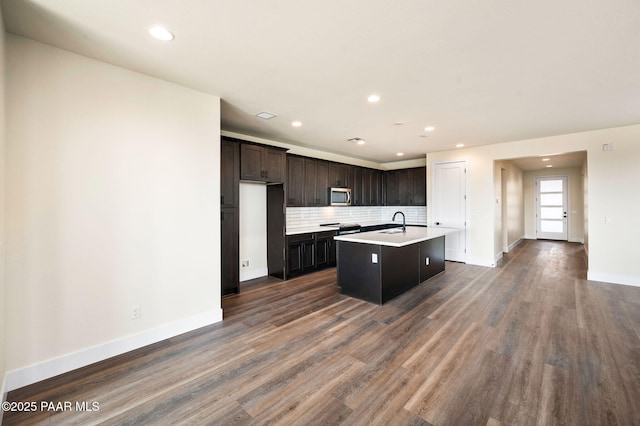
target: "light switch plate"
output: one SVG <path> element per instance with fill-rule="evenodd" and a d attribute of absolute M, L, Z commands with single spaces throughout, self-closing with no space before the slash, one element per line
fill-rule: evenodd
<path fill-rule="evenodd" d="M 372 256 L 371 257 L 372 263 L 378 263 L 378 257 L 377 253 L 372 253 Z"/>

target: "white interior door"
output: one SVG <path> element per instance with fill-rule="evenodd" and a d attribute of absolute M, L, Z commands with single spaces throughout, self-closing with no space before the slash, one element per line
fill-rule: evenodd
<path fill-rule="evenodd" d="M 452 229 L 445 237 L 445 259 L 453 261 L 466 262 L 466 161 L 459 162 L 437 163 L 433 165 L 432 203 L 432 226 Z"/>
<path fill-rule="evenodd" d="M 568 221 L 567 217 L 568 205 L 568 198 L 567 194 L 568 184 L 568 180 L 567 176 L 556 176 L 552 177 L 536 177 L 536 238 L 541 239 L 568 240 Z"/>

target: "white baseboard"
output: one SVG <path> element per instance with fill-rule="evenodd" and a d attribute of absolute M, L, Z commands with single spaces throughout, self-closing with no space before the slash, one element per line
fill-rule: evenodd
<path fill-rule="evenodd" d="M 478 259 L 467 259 L 466 264 L 478 266 L 489 267 L 495 267 L 495 260 L 493 263 Z"/>
<path fill-rule="evenodd" d="M 593 281 L 597 281 L 609 283 L 614 284 L 627 285 L 629 286 L 640 287 L 640 280 L 638 277 L 634 277 L 618 275 L 587 271 L 587 279 Z"/>
<path fill-rule="evenodd" d="M 239 281 L 241 282 L 246 281 L 257 278 L 263 277 L 268 275 L 268 268 L 259 268 L 261 269 L 256 269 L 245 271 L 240 271 Z"/>
<path fill-rule="evenodd" d="M 19 369 L 7 372 L 5 378 L 5 391 L 8 392 L 82 367 L 137 349 L 190 331 L 218 322 L 222 321 L 222 308 L 171 323 L 146 331 L 114 340 L 55 358 Z"/>
<path fill-rule="evenodd" d="M 523 237 L 521 238 L 520 238 L 507 247 L 503 247 L 503 251 L 504 253 L 508 253 L 512 250 L 519 244 L 523 241 L 524 237 Z"/>
<path fill-rule="evenodd" d="M 500 252 L 496 254 L 494 258 L 494 264 L 491 266 L 495 266 L 503 257 L 503 252 Z"/>
<path fill-rule="evenodd" d="M 568 239 L 568 242 L 579 243 L 584 244 L 584 239 L 570 239 L 572 238 Z"/>

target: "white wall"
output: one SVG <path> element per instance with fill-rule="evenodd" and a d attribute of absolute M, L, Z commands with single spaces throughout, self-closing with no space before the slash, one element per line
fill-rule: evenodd
<path fill-rule="evenodd" d="M 428 167 L 435 161 L 469 160 L 469 178 L 468 207 L 470 211 L 468 262 L 474 264 L 491 265 L 494 252 L 494 161 L 507 158 L 516 158 L 564 152 L 587 151 L 588 181 L 588 197 L 589 279 L 640 286 L 640 266 L 635 255 L 635 246 L 640 237 L 640 229 L 637 225 L 637 219 L 640 215 L 640 200 L 637 196 L 637 184 L 640 180 L 640 125 L 634 125 L 558 136 L 439 152 L 426 154 Z M 607 153 L 601 149 L 604 143 L 613 143 L 616 150 Z M 610 216 L 612 223 L 606 225 L 605 218 Z M 428 189 L 428 207 L 432 200 Z"/>
<path fill-rule="evenodd" d="M 219 98 L 83 57 L 20 37 L 7 34 L 7 192 L 6 335 L 8 388 L 15 388 L 221 319 L 220 288 L 219 146 Z M 141 305 L 141 319 L 131 319 L 133 305 Z"/>
<path fill-rule="evenodd" d="M 523 171 L 509 161 L 496 161 L 494 164 L 494 189 L 495 193 L 494 220 L 495 231 L 494 236 L 494 258 L 499 258 L 502 252 L 507 252 L 521 240 L 525 234 L 524 228 L 525 221 L 523 183 Z M 506 232 L 506 246 L 503 238 Z M 503 217 L 503 211 L 505 212 L 506 220 Z M 503 188 L 507 193 L 503 194 Z M 507 226 L 503 230 L 503 225 Z"/>
<path fill-rule="evenodd" d="M 4 23 L 2 13 L 2 9 L 0 6 L 0 398 L 3 402 L 5 398 L 6 345 L 5 330 L 7 305 L 5 295 L 5 187 L 6 178 L 5 175 L 5 101 L 5 36 Z M 0 410 L 0 422 L 1 424 L 3 412 Z"/>
<path fill-rule="evenodd" d="M 583 183 L 582 170 L 579 168 L 568 168 L 566 169 L 549 169 L 533 171 L 525 171 L 524 176 L 525 214 L 525 232 L 526 238 L 535 239 L 536 235 L 535 198 L 536 194 L 535 185 L 535 178 L 539 176 L 568 176 L 568 241 L 573 242 L 584 242 L 584 220 Z"/>
<path fill-rule="evenodd" d="M 249 267 L 243 267 L 238 265 L 240 272 L 240 281 L 244 281 L 268 275 L 267 252 L 267 219 L 266 214 L 267 198 L 266 185 L 258 183 L 250 183 L 240 182 L 239 215 L 239 256 L 241 264 L 243 260 L 249 260 Z"/>

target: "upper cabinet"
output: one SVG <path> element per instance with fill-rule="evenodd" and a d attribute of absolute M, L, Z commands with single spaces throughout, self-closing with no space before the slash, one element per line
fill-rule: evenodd
<path fill-rule="evenodd" d="M 221 144 L 221 159 L 220 163 L 221 171 L 221 207 L 238 207 L 239 203 L 239 169 L 240 159 L 239 144 L 222 139 Z"/>
<path fill-rule="evenodd" d="M 287 168 L 286 205 L 290 207 L 300 207 L 305 206 L 305 193 L 306 189 L 305 178 L 305 159 L 302 157 L 287 155 Z"/>
<path fill-rule="evenodd" d="M 328 162 L 311 158 L 287 155 L 287 206 L 292 207 L 300 207 L 304 206 L 319 207 L 328 205 Z"/>
<path fill-rule="evenodd" d="M 353 167 L 346 164 L 340 163 L 329 162 L 328 169 L 328 181 L 329 187 L 349 187 L 349 180 L 350 168 Z"/>
<path fill-rule="evenodd" d="M 426 205 L 426 167 L 418 167 L 418 168 L 394 170 L 385 172 L 385 197 L 386 205 L 391 206 L 422 206 Z"/>
<path fill-rule="evenodd" d="M 319 207 L 328 205 L 328 167 L 329 165 L 327 161 L 305 158 L 304 162 L 305 164 L 304 183 L 305 187 L 304 196 L 304 205 L 306 206 Z"/>
<path fill-rule="evenodd" d="M 240 180 L 257 181 L 272 183 L 283 183 L 285 179 L 286 167 L 286 159 L 285 150 L 265 146 L 242 143 L 240 147 Z"/>
<path fill-rule="evenodd" d="M 352 206 L 426 206 L 426 167 L 396 170 L 384 172 L 379 170 L 288 154 L 286 157 L 287 161 L 287 199 L 286 206 L 291 207 L 317 207 L 328 206 L 328 189 L 332 187 L 349 187 L 352 191 Z"/>

